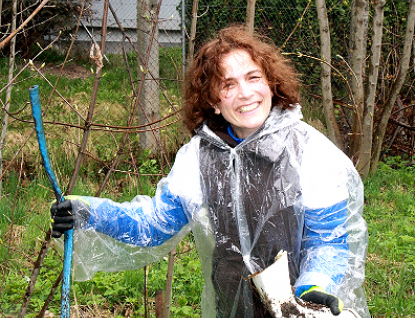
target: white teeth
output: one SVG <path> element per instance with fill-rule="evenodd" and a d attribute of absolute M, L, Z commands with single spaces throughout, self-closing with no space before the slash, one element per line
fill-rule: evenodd
<path fill-rule="evenodd" d="M 257 106 L 258 108 L 259 102 L 257 102 L 246 106 L 244 106 L 240 107 L 238 110 L 239 113 L 244 113 L 252 110 L 256 108 Z"/>

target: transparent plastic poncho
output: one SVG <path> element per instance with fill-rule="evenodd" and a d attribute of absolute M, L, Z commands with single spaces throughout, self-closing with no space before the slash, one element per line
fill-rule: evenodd
<path fill-rule="evenodd" d="M 295 109 L 287 110 L 273 109 L 263 127 L 232 149 L 204 124 L 191 141 L 180 149 L 171 172 L 160 181 L 154 198 L 138 195 L 131 202 L 117 203 L 107 199 L 86 197 L 91 207 L 91 215 L 85 229 L 76 229 L 74 236 L 74 280 L 89 280 L 96 271 L 116 271 L 139 268 L 160 259 L 173 249 L 189 231 L 193 232 L 202 267 L 205 284 L 202 299 L 202 317 L 268 317 L 263 305 L 249 283 L 248 276 L 264 269 L 272 264 L 280 249 L 288 252 L 290 279 L 292 286 L 318 285 L 342 299 L 346 307 L 354 309 L 363 317 L 370 317 L 362 288 L 368 237 L 366 223 L 362 217 L 363 205 L 363 188 L 361 180 L 350 160 L 324 136 L 303 121 L 299 105 Z"/>

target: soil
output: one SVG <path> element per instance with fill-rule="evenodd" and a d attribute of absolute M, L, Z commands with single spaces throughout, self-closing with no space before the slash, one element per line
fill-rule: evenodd
<path fill-rule="evenodd" d="M 328 306 L 321 305 L 323 304 L 318 304 L 310 302 L 306 302 L 296 297 L 295 298 L 296 301 L 300 306 L 305 307 L 311 309 L 315 311 L 318 311 Z"/>
<path fill-rule="evenodd" d="M 296 305 L 291 302 L 287 302 L 282 304 L 281 305 L 282 318 L 289 318 L 294 316 L 298 318 L 305 318 L 306 316 L 297 309 Z M 303 301 L 299 298 L 295 297 L 296 302 L 301 306 L 306 308 L 311 309 L 317 312 L 323 309 L 324 305 L 307 302 Z"/>
<path fill-rule="evenodd" d="M 282 317 L 290 318 L 293 314 L 294 315 L 297 317 L 302 317 L 305 315 L 300 313 L 300 312 L 293 303 L 289 302 L 287 302 L 282 304 L 281 303 L 281 307 Z"/>
<path fill-rule="evenodd" d="M 66 64 L 65 65 L 62 71 L 62 76 L 68 77 L 69 78 L 76 79 L 80 78 L 83 79 L 87 78 L 93 74 L 89 71 L 89 70 L 82 66 L 70 62 Z M 43 68 L 41 68 L 42 63 L 40 62 L 34 62 L 35 66 L 43 72 L 49 74 L 57 75 L 60 73 L 62 66 L 61 64 L 57 65 L 53 64 L 45 64 Z"/>

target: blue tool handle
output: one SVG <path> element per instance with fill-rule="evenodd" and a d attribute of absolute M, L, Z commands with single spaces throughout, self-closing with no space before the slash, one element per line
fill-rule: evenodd
<path fill-rule="evenodd" d="M 47 148 L 42 118 L 41 105 L 39 95 L 39 85 L 34 85 L 29 88 L 30 99 L 37 138 L 44 167 L 54 192 L 57 202 L 63 202 L 64 198 L 59 186 L 50 161 Z M 70 318 L 70 294 L 71 272 L 72 262 L 73 240 L 73 230 L 71 229 L 64 232 L 64 253 L 63 276 L 61 299 L 61 318 Z"/>

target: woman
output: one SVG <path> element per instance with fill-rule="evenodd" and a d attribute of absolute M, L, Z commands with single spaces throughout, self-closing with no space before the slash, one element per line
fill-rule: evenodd
<path fill-rule="evenodd" d="M 357 311 L 363 318 L 369 316 L 362 288 L 367 241 L 367 227 L 362 217 L 363 201 L 363 189 L 361 181 L 350 160 L 325 137 L 303 122 L 299 103 L 299 86 L 295 71 L 274 45 L 259 37 L 249 35 L 241 26 L 232 26 L 219 32 L 218 36 L 204 45 L 186 72 L 184 100 L 186 125 L 193 134 L 191 141 L 180 149 L 171 172 L 159 182 L 157 192 L 153 198 L 138 196 L 130 202 L 119 204 L 107 199 L 87 197 L 76 197 L 52 208 L 54 236 L 58 236 L 75 221 L 75 228 L 85 229 L 75 235 L 76 253 L 85 278 L 100 270 L 117 270 L 142 266 L 163 256 L 176 245 L 187 232 L 193 231 L 202 265 L 205 283 L 202 305 L 203 317 L 271 317 L 246 280 L 248 276 L 271 265 L 280 250 L 288 251 L 290 279 L 298 297 L 330 306 L 332 313 L 338 315 L 342 309 L 342 304 Z"/>

